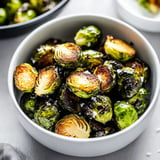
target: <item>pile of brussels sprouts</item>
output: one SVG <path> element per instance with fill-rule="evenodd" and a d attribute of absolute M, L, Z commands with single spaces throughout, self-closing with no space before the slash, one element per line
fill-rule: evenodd
<path fill-rule="evenodd" d="M 89 25 L 81 28 L 76 32 L 72 42 L 64 41 L 57 39 L 49 39 L 38 47 L 33 53 L 29 61 L 18 65 L 14 72 L 14 80 L 16 88 L 23 93 L 20 99 L 20 105 L 25 113 L 36 123 L 42 127 L 53 132 L 66 136 L 80 138 L 85 138 L 105 136 L 121 130 L 133 124 L 143 113 L 147 107 L 149 102 L 148 80 L 149 78 L 149 68 L 142 60 L 137 57 L 136 52 L 132 45 L 120 39 L 117 39 L 112 36 L 108 35 L 106 37 L 102 36 L 102 32 L 97 26 Z"/>
<path fill-rule="evenodd" d="M 52 9 L 60 0 L 0 0 L 0 25 L 6 25 L 18 23 L 24 22 L 28 21 L 45 12 Z"/>

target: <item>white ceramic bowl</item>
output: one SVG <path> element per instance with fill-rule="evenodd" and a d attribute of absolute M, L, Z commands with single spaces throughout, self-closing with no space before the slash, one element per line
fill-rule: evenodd
<path fill-rule="evenodd" d="M 152 47 L 149 43 L 137 30 L 126 24 L 116 19 L 104 16 L 96 15 L 84 15 L 75 15 L 56 19 L 49 22 L 41 26 L 35 30 L 27 37 L 23 41 L 18 47 L 13 56 L 9 67 L 8 78 L 8 85 L 10 94 L 14 102 L 16 111 L 16 117 L 18 117 L 19 121 L 29 134 L 42 144 L 51 149 L 64 154 L 76 156 L 96 156 L 105 154 L 113 152 L 120 149 L 124 147 L 130 143 L 138 137 L 147 126 L 152 114 L 159 93 L 160 85 L 160 74 L 158 57 Z M 150 66 L 151 70 L 151 79 L 152 83 L 151 90 L 151 98 L 149 106 L 146 111 L 134 124 L 127 128 L 114 134 L 102 137 L 96 138 L 82 139 L 67 137 L 53 133 L 49 131 L 44 129 L 29 119 L 24 113 L 21 109 L 18 102 L 19 96 L 18 92 L 14 87 L 13 77 L 13 73 L 17 65 L 26 61 L 31 55 L 34 49 L 40 44 L 51 37 L 58 38 L 65 40 L 71 40 L 78 29 L 84 25 L 88 25 L 91 24 L 95 25 L 101 28 L 104 35 L 110 34 L 114 36 L 125 40 L 129 42 L 133 42 L 136 49 L 140 58 L 144 60 Z"/>
<path fill-rule="evenodd" d="M 152 14 L 147 11 L 147 10 L 143 8 L 138 4 L 137 0 L 117 0 L 115 1 L 117 5 L 116 9 L 118 14 L 119 14 L 121 18 L 130 24 L 138 28 L 139 29 L 146 31 L 153 32 L 160 32 L 160 13 L 156 14 Z"/>

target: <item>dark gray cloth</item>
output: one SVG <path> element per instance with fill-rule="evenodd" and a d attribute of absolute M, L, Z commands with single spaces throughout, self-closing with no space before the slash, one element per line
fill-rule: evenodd
<path fill-rule="evenodd" d="M 19 151 L 15 148 L 9 144 L 4 143 L 0 143 L 0 160 L 26 160 L 25 156 Z"/>

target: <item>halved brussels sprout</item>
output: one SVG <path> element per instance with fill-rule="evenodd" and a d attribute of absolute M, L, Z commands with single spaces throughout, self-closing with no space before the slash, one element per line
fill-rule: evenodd
<path fill-rule="evenodd" d="M 23 3 L 23 4 L 16 12 L 14 18 L 14 23 L 19 23 L 28 21 L 36 17 L 36 12 L 32 9 L 30 9 L 30 7 L 29 3 Z"/>
<path fill-rule="evenodd" d="M 80 98 L 76 96 L 76 95 L 71 92 L 70 92 L 68 88 L 64 86 L 61 90 L 60 93 L 60 98 L 59 102 L 62 108 L 72 113 L 79 113 L 81 109 L 80 108 Z"/>
<path fill-rule="evenodd" d="M 53 52 L 54 53 L 53 49 L 53 45 L 45 44 L 43 45 L 42 45 L 36 49 L 36 51 L 31 59 L 33 64 L 34 64 L 38 67 L 41 68 L 45 67 L 49 65 L 53 65 L 55 63 L 54 58 Z"/>
<path fill-rule="evenodd" d="M 39 96 L 41 96 L 54 93 L 54 92 L 57 88 L 58 87 L 59 87 L 61 81 L 58 73 L 56 68 L 53 66 L 48 66 L 39 71 L 38 78 L 37 76 L 35 87 L 35 93 Z"/>
<path fill-rule="evenodd" d="M 142 86 L 143 82 L 142 83 L 141 75 L 140 77 L 138 73 L 137 75 L 137 71 L 136 73 L 135 70 L 129 67 L 123 67 L 122 69 L 118 69 L 117 72 L 117 79 L 118 89 L 120 93 L 123 98 L 130 98 L 135 95 Z"/>
<path fill-rule="evenodd" d="M 138 114 L 136 110 L 133 105 L 132 105 L 125 101 L 119 101 L 114 104 L 114 109 L 115 119 L 119 128 L 122 129 L 123 129 L 129 126 L 135 122 L 138 118 Z"/>
<path fill-rule="evenodd" d="M 120 61 L 125 62 L 131 59 L 135 56 L 136 52 L 135 49 L 125 42 L 119 39 L 116 39 L 111 36 L 107 36 L 106 40 L 104 44 L 104 49 L 106 54 L 110 56 L 116 60 Z"/>
<path fill-rule="evenodd" d="M 35 112 L 34 117 L 35 122 L 41 126 L 42 127 L 48 130 L 53 130 L 55 125 L 58 120 L 59 116 L 59 112 L 57 106 L 56 106 L 52 104 L 44 103 L 44 104 L 40 106 L 38 110 Z"/>
<path fill-rule="evenodd" d="M 141 115 L 143 112 L 144 114 L 144 112 L 147 107 L 149 103 L 149 94 L 148 90 L 144 88 L 140 88 L 136 95 L 135 95 L 129 99 L 127 101 L 134 106 L 137 111 L 138 115 Z"/>
<path fill-rule="evenodd" d="M 15 85 L 17 88 L 18 89 L 21 91 L 26 92 L 31 92 L 33 89 L 34 88 L 36 79 L 38 75 L 38 73 L 34 67 L 33 67 L 28 63 L 25 63 L 21 64 L 17 66 L 15 71 L 14 72 L 14 77 Z"/>
<path fill-rule="evenodd" d="M 146 82 L 149 76 L 149 70 L 148 66 L 138 59 L 134 60 L 130 62 L 127 63 L 126 66 L 134 69 L 137 74 L 141 77 L 142 82 Z"/>
<path fill-rule="evenodd" d="M 20 101 L 20 105 L 24 112 L 31 118 L 35 117 L 34 116 L 35 110 L 36 112 L 37 107 L 36 102 L 37 104 L 37 96 L 35 94 L 31 93 L 24 93 L 21 98 Z"/>
<path fill-rule="evenodd" d="M 82 103 L 81 106 L 84 114 L 91 119 L 93 119 L 99 122 L 104 124 L 112 119 L 112 103 L 109 97 L 104 95 L 97 95 L 93 97 L 91 97 L 91 100 L 88 105 L 88 103 Z"/>
<path fill-rule="evenodd" d="M 100 82 L 98 78 L 94 75 L 89 72 L 82 72 L 78 71 L 73 73 L 68 77 L 67 76 L 66 83 L 71 91 L 76 95 L 79 97 L 84 98 L 91 98 L 89 97 L 96 95 L 100 88 Z"/>
<path fill-rule="evenodd" d="M 55 0 L 29 0 L 34 9 L 38 12 L 41 13 L 45 12 L 53 8 L 57 3 Z"/>
<path fill-rule="evenodd" d="M 90 127 L 88 123 L 84 118 L 79 116 L 75 114 L 71 114 L 69 115 L 68 115 L 61 119 L 56 123 L 55 129 L 55 133 L 65 136 L 79 138 L 89 138 L 90 134 Z"/>
<path fill-rule="evenodd" d="M 160 2 L 157 0 L 138 0 L 138 2 L 140 5 L 141 6 L 150 12 L 154 14 L 157 14 L 159 10 L 160 4 Z"/>
<path fill-rule="evenodd" d="M 100 83 L 100 88 L 101 92 L 106 92 L 106 93 L 110 91 L 112 89 L 116 82 L 116 75 L 113 70 L 112 68 L 111 70 L 105 65 L 100 65 L 96 67 L 93 73 L 93 74 L 97 76 L 101 84 Z"/>
<path fill-rule="evenodd" d="M 3 25 L 7 19 L 7 13 L 5 9 L 6 8 L 0 8 L 0 25 Z"/>
<path fill-rule="evenodd" d="M 61 66 L 67 68 L 75 68 L 80 65 L 80 62 L 79 62 L 81 55 L 81 48 L 77 45 L 73 43 L 65 43 L 57 45 L 56 46 L 54 49 L 54 58 L 57 63 Z"/>
<path fill-rule="evenodd" d="M 82 55 L 81 60 L 84 66 L 89 66 L 88 68 L 92 69 L 94 67 L 99 65 L 103 63 L 103 59 L 102 59 L 104 56 L 102 52 L 96 51 L 97 50 L 87 49 L 89 50 L 82 51 Z"/>
<path fill-rule="evenodd" d="M 75 34 L 74 40 L 76 44 L 82 47 L 90 48 L 97 44 L 101 35 L 101 30 L 97 27 L 93 25 L 88 25 L 90 26 L 85 26 L 77 31 L 76 36 Z"/>

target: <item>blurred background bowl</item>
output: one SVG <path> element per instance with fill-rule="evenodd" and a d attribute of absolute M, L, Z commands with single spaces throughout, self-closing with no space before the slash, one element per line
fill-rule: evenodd
<path fill-rule="evenodd" d="M 150 44 L 142 34 L 135 29 L 129 25 L 123 22 L 116 19 L 100 15 L 81 14 L 79 15 L 73 15 L 65 17 L 55 19 L 44 24 L 39 27 L 26 37 L 23 41 L 18 47 L 13 56 L 10 63 L 8 74 L 8 84 L 10 95 L 14 101 L 16 114 L 15 115 L 19 120 L 22 125 L 26 130 L 29 134 L 42 144 L 51 149 L 64 154 L 75 156 L 84 156 L 82 157 L 90 156 L 92 157 L 107 154 L 118 150 L 127 145 L 137 138 L 144 130 L 147 127 L 151 117 L 153 109 L 155 108 L 157 98 L 158 98 L 160 87 L 160 76 L 159 63 L 158 58 L 154 50 Z M 69 41 L 73 40 L 74 35 L 78 29 L 83 26 L 91 24 L 98 26 L 101 29 L 104 36 L 109 34 L 113 36 L 133 43 L 139 57 L 150 66 L 151 72 L 151 96 L 149 105 L 144 114 L 132 125 L 123 130 L 107 136 L 94 138 L 82 139 L 67 137 L 54 133 L 43 128 L 38 125 L 31 120 L 26 115 L 22 110 L 19 104 L 19 92 L 14 88 L 13 74 L 16 66 L 27 61 L 31 56 L 33 52 L 37 47 L 48 39 L 52 38 L 56 38 Z"/>
<path fill-rule="evenodd" d="M 160 13 L 154 14 L 151 13 L 145 9 L 141 6 L 139 4 L 137 0 L 116 0 L 116 6 L 118 15 L 125 21 L 132 25 L 138 29 L 145 31 L 152 32 L 160 32 Z"/>
<path fill-rule="evenodd" d="M 61 0 L 61 2 L 60 0 L 56 6 L 55 6 L 50 10 L 46 12 L 41 14 L 34 18 L 28 21 L 20 23 L 7 25 L 0 25 L 0 38 L 5 38 L 13 36 L 17 36 L 18 35 L 26 32 L 32 29 L 33 29 L 39 25 L 55 17 L 58 13 L 65 5 L 70 0 Z"/>

